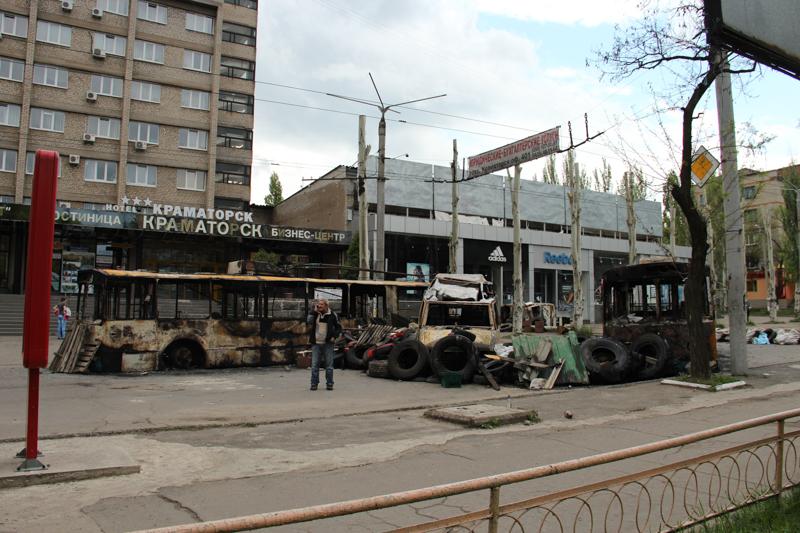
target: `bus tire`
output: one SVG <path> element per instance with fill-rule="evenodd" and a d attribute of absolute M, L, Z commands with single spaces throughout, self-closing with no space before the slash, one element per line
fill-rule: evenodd
<path fill-rule="evenodd" d="M 476 370 L 475 352 L 473 343 L 466 337 L 459 335 L 448 335 L 438 340 L 434 345 L 430 352 L 430 361 L 431 367 L 435 375 L 440 376 L 448 372 L 461 374 L 462 383 L 470 382 L 474 375 Z"/>
<path fill-rule="evenodd" d="M 204 367 L 205 357 L 202 348 L 194 342 L 190 341 L 177 341 L 170 346 L 167 351 L 167 362 L 171 368 L 186 370 L 200 368 Z"/>
<path fill-rule="evenodd" d="M 354 369 L 365 369 L 364 355 L 368 347 L 365 345 L 360 345 L 358 346 L 354 346 L 347 349 L 345 356 L 347 368 Z"/>
<path fill-rule="evenodd" d="M 661 375 L 666 367 L 671 356 L 671 351 L 667 342 L 661 337 L 654 333 L 645 333 L 631 343 L 631 354 L 637 366 L 637 378 L 643 380 L 655 379 Z"/>
<path fill-rule="evenodd" d="M 580 345 L 581 355 L 586 369 L 608 383 L 619 383 L 625 380 L 630 374 L 631 358 L 627 348 L 620 342 L 610 338 L 600 337 L 595 337 L 587 340 Z"/>
<path fill-rule="evenodd" d="M 388 356 L 388 370 L 391 377 L 400 380 L 411 380 L 418 376 L 423 370 L 428 363 L 429 355 L 427 348 L 417 340 L 404 340 L 394 346 Z"/>

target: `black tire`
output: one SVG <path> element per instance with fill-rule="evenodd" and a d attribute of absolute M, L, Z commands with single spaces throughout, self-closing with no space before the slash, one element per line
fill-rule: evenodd
<path fill-rule="evenodd" d="M 359 346 L 354 346 L 346 350 L 345 357 L 347 368 L 354 369 L 365 369 L 364 355 L 368 347 L 364 345 Z"/>
<path fill-rule="evenodd" d="M 653 333 L 645 333 L 635 340 L 631 345 L 631 355 L 637 366 L 637 378 L 643 380 L 655 379 L 661 375 L 666 367 L 671 356 L 671 351 L 667 342 L 657 334 Z"/>
<path fill-rule="evenodd" d="M 473 343 L 468 339 L 460 335 L 449 335 L 437 341 L 430 352 L 430 364 L 434 374 L 438 377 L 447 372 L 453 372 L 461 374 L 462 383 L 470 382 L 476 371 L 476 365 L 474 347 Z"/>
<path fill-rule="evenodd" d="M 580 347 L 581 353 L 586 369 L 591 373 L 601 378 L 608 383 L 619 383 L 625 380 L 629 376 L 631 368 L 631 358 L 625 345 L 611 338 L 593 337 L 582 343 Z"/>
<path fill-rule="evenodd" d="M 167 355 L 167 360 L 170 367 L 176 369 L 187 370 L 201 368 L 204 362 L 204 356 L 201 349 L 191 342 L 177 342 L 169 348 Z"/>
<path fill-rule="evenodd" d="M 391 377 L 400 380 L 409 380 L 413 379 L 419 375 L 428 363 L 429 355 L 427 348 L 421 343 L 415 340 L 404 340 L 394 346 L 388 356 L 388 370 Z"/>
<path fill-rule="evenodd" d="M 389 378 L 388 363 L 386 360 L 373 360 L 369 362 L 367 371 L 367 375 L 371 377 L 382 378 Z"/>

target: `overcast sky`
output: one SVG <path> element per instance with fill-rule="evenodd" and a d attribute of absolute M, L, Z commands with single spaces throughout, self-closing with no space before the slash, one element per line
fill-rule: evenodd
<path fill-rule="evenodd" d="M 451 0 L 272 0 L 260 3 L 259 20 L 252 203 L 263 203 L 271 172 L 279 173 L 286 197 L 337 165 L 356 162 L 358 114 L 367 114 L 367 141 L 377 153 L 377 109 L 324 95 L 334 93 L 369 100 L 377 100 L 368 75 L 372 72 L 385 103 L 395 103 L 444 93 L 448 96 L 387 114 L 387 158 L 407 153 L 410 160 L 449 166 L 454 138 L 458 140 L 460 157 L 467 157 L 558 125 L 562 126 L 562 147 L 568 145 L 567 122 L 572 121 L 576 142 L 584 136 L 583 115 L 588 112 L 590 132 L 608 130 L 601 138 L 577 150 L 577 159 L 591 173 L 604 156 L 613 167 L 616 181 L 626 167 L 625 157 L 635 158 L 653 183 L 651 197 L 656 199 L 664 169 L 670 169 L 672 157 L 654 113 L 650 85 L 657 91 L 672 81 L 668 72 L 638 76 L 617 84 L 601 81 L 599 71 L 585 63 L 612 41 L 615 23 L 624 25 L 639 16 L 635 1 L 627 0 Z M 757 77 L 751 76 L 745 89 L 735 85 L 735 114 L 742 141 L 745 122 L 775 138 L 763 154 L 740 153 L 740 166 L 764 169 L 790 164 L 800 144 L 798 81 L 766 69 Z M 699 140 L 718 157 L 713 90 L 701 105 L 706 111 L 698 123 Z M 661 116 L 668 137 L 680 138 L 680 111 L 673 111 Z M 542 160 L 524 165 L 523 179 L 542 178 Z"/>

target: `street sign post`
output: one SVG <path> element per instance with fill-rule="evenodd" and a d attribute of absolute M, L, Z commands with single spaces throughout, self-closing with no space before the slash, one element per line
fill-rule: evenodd
<path fill-rule="evenodd" d="M 38 460 L 38 421 L 40 369 L 47 366 L 49 347 L 50 297 L 56 197 L 59 152 L 40 150 L 36 151 L 29 228 L 24 314 L 23 345 L 23 364 L 29 372 L 27 428 L 23 463 L 16 469 L 20 471 L 42 470 L 47 467 Z"/>
<path fill-rule="evenodd" d="M 715 173 L 720 164 L 718 160 L 704 147 L 700 146 L 694 154 L 691 166 L 692 180 L 697 186 L 702 188 L 710 177 Z"/>

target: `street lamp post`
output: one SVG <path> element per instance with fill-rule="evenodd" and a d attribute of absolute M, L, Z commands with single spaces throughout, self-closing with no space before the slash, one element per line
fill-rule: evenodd
<path fill-rule="evenodd" d="M 446 94 L 442 94 L 388 105 L 384 103 L 370 72 L 369 76 L 378 97 L 379 103 L 330 93 L 326 95 L 372 106 L 380 110 L 381 114 L 378 131 L 379 137 L 378 167 L 376 209 L 376 233 L 375 266 L 375 279 L 383 279 L 385 268 L 385 165 L 386 158 L 385 151 L 386 124 L 385 115 L 387 111 L 399 112 L 391 108 L 446 96 Z"/>

